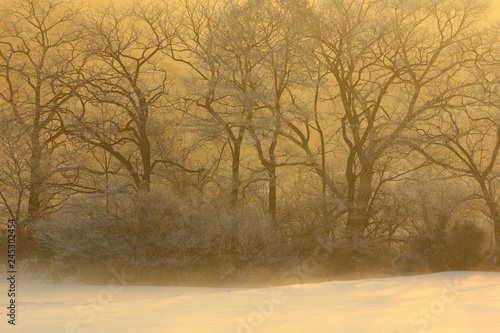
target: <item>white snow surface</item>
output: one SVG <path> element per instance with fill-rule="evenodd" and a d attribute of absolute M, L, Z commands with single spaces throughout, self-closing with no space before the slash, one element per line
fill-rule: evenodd
<path fill-rule="evenodd" d="M 113 279 L 109 285 L 91 286 L 72 284 L 46 284 L 19 282 L 17 287 L 16 326 L 8 325 L 6 278 L 0 284 L 0 332 L 20 332 L 55 333 L 59 332 L 180 333 L 195 333 L 302 332 L 320 333 L 327 332 L 500 332 L 500 273 L 482 272 L 448 272 L 418 276 L 329 282 L 254 289 L 133 286 L 126 280 Z"/>

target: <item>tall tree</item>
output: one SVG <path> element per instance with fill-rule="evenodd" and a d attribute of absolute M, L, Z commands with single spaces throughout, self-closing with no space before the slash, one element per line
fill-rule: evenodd
<path fill-rule="evenodd" d="M 32 223 L 39 219 L 46 213 L 58 208 L 68 192 L 62 189 L 65 176 L 72 177 L 67 173 L 76 169 L 70 156 L 66 155 L 64 122 L 73 111 L 71 105 L 76 96 L 75 91 L 80 83 L 80 67 L 83 61 L 82 55 L 78 50 L 78 45 L 81 41 L 81 33 L 76 23 L 82 11 L 81 7 L 64 0 L 22 0 L 1 8 L 2 22 L 0 26 L 0 104 L 4 125 L 16 129 L 3 132 L 14 134 L 9 139 L 19 141 L 6 147 L 14 149 L 4 155 L 16 165 L 16 173 L 12 177 L 25 184 L 21 187 L 27 191 L 27 211 L 20 222 L 24 230 Z"/>
<path fill-rule="evenodd" d="M 429 126 L 420 129 L 421 139 L 413 144 L 413 148 L 422 154 L 427 160 L 459 177 L 472 180 L 471 187 L 474 196 L 482 200 L 486 206 L 493 224 L 494 233 L 497 247 L 500 243 L 500 194 L 498 190 L 498 158 L 500 151 L 500 91 L 498 87 L 500 80 L 498 73 L 499 65 L 499 57 L 498 46 L 500 33 L 497 29 L 489 28 L 484 31 L 480 40 L 482 44 L 474 49 L 475 65 L 470 67 L 464 75 L 469 77 L 473 83 L 462 97 L 462 103 L 447 106 L 438 119 Z"/>
<path fill-rule="evenodd" d="M 370 220 L 374 191 L 374 175 L 378 165 L 391 150 L 402 142 L 409 130 L 421 121 L 433 116 L 449 104 L 457 102 L 463 88 L 472 83 L 461 80 L 463 68 L 474 64 L 474 59 L 470 57 L 472 27 L 479 18 L 483 8 L 482 4 L 472 1 L 457 3 L 428 1 L 416 3 L 399 2 L 346 0 L 342 1 L 324 1 L 318 33 L 322 45 L 318 54 L 334 83 L 331 87 L 332 106 L 340 119 L 343 145 L 346 149 L 345 174 L 347 189 L 345 200 L 348 211 L 346 233 L 348 240 L 362 239 Z"/>
<path fill-rule="evenodd" d="M 86 106 L 85 116 L 77 119 L 74 128 L 67 128 L 68 132 L 77 137 L 96 149 L 103 149 L 109 154 L 126 170 L 135 189 L 146 192 L 150 189 L 153 171 L 158 164 L 177 164 L 167 157 L 155 155 L 151 144 L 150 129 L 154 122 L 166 116 L 167 104 L 166 97 L 169 89 L 170 79 L 164 61 L 166 56 L 164 52 L 170 45 L 174 28 L 172 18 L 172 11 L 165 5 L 136 3 L 120 9 L 112 5 L 100 10 L 93 11 L 85 20 L 82 25 L 88 37 L 85 41 L 86 45 L 84 50 L 88 57 L 87 64 L 83 72 L 86 79 L 86 86 L 79 91 Z"/>
<path fill-rule="evenodd" d="M 182 22 L 176 41 L 171 50 L 171 56 L 174 60 L 187 66 L 192 70 L 192 76 L 185 100 L 190 116 L 202 122 L 216 142 L 222 140 L 224 147 L 229 147 L 230 151 L 229 165 L 230 175 L 229 198 L 233 207 L 240 201 L 242 181 L 241 168 L 244 142 L 248 133 L 248 129 L 246 125 L 250 119 L 254 104 L 252 92 L 253 77 L 257 71 L 257 67 L 262 65 L 255 40 L 241 29 L 235 29 L 241 22 L 239 17 L 233 13 L 237 7 L 241 11 L 237 3 L 232 5 L 223 1 L 185 1 Z M 222 151 L 221 158 L 225 155 Z"/>
<path fill-rule="evenodd" d="M 184 23 L 178 43 L 172 50 L 172 58 L 187 65 L 193 70 L 195 85 L 191 85 L 190 94 L 186 99 L 193 107 L 193 117 L 204 120 L 208 126 L 219 130 L 217 137 L 223 136 L 230 149 L 230 166 L 231 180 L 230 197 L 233 204 L 239 201 L 242 181 L 241 166 L 243 162 L 252 170 L 252 182 L 267 181 L 267 206 L 272 221 L 276 221 L 278 177 L 276 168 L 311 163 L 302 156 L 291 156 L 285 152 L 289 147 L 290 142 L 283 144 L 280 152 L 280 137 L 307 145 L 298 138 L 296 131 L 302 136 L 302 129 L 293 124 L 299 119 L 305 119 L 306 110 L 298 110 L 296 101 L 299 97 L 306 76 L 304 65 L 308 56 L 308 44 L 311 40 L 308 30 L 313 15 L 306 1 L 277 1 L 267 2 L 258 0 L 246 2 L 187 2 Z M 253 146 L 255 151 L 243 150 L 244 144 Z M 256 157 L 261 166 L 250 163 Z M 263 171 L 264 177 L 258 176 Z"/>

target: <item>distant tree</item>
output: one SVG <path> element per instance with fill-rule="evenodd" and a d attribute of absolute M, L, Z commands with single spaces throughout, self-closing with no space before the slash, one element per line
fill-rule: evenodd
<path fill-rule="evenodd" d="M 252 105 L 252 75 L 260 65 L 256 45 L 251 44 L 250 36 L 239 36 L 237 41 L 227 36 L 238 32 L 232 31 L 235 27 L 230 25 L 238 18 L 234 17 L 232 22 L 229 16 L 232 6 L 223 1 L 183 1 L 183 11 L 176 41 L 172 47 L 170 55 L 172 59 L 188 67 L 191 74 L 187 81 L 187 92 L 183 98 L 184 108 L 192 122 L 196 121 L 197 133 L 202 130 L 201 136 L 211 138 L 212 144 L 221 145 L 219 160 L 216 164 L 219 169 L 225 158 L 227 147 L 229 151 L 229 170 L 230 177 L 229 199 L 234 207 L 240 200 L 242 183 L 241 167 L 244 142 L 248 133 L 246 125 L 251 117 Z M 232 43 L 241 43 L 241 45 L 232 45 Z"/>
<path fill-rule="evenodd" d="M 229 147 L 231 182 L 230 199 L 233 204 L 239 201 L 242 191 L 241 164 L 250 172 L 250 178 L 243 186 L 243 190 L 254 182 L 267 181 L 267 207 L 272 221 L 276 221 L 278 177 L 277 169 L 281 167 L 314 164 L 310 159 L 315 160 L 309 144 L 310 134 L 304 133 L 311 130 L 309 112 L 300 102 L 305 88 L 303 81 L 308 80 L 306 62 L 315 59 L 309 51 L 312 40 L 309 30 L 313 12 L 306 1 L 286 1 L 212 2 L 185 2 L 186 9 L 178 43 L 172 48 L 172 58 L 189 66 L 193 71 L 193 83 L 185 100 L 194 119 L 204 121 L 206 127 L 214 132 L 213 137 L 223 141 Z M 254 151 L 242 149 L 244 145 L 254 146 Z M 290 148 L 300 144 L 300 150 Z M 256 159 L 261 165 L 249 162 Z"/>
<path fill-rule="evenodd" d="M 294 124 L 299 117 L 307 118 L 305 110 L 297 110 L 296 100 L 301 99 L 301 91 L 304 87 L 302 80 L 306 78 L 304 63 L 312 57 L 308 53 L 311 40 L 308 30 L 310 22 L 313 18 L 311 9 L 305 1 L 275 1 L 269 2 L 257 0 L 248 2 L 230 12 L 224 37 L 226 41 L 225 50 L 232 52 L 242 49 L 248 44 L 255 48 L 254 54 L 249 54 L 249 61 L 255 61 L 256 65 L 248 80 L 250 84 L 248 90 L 251 95 L 251 109 L 246 127 L 251 137 L 259 159 L 268 179 L 268 211 L 272 221 L 276 224 L 278 178 L 277 169 L 281 167 L 308 164 L 302 156 L 294 156 L 287 152 L 287 142 L 283 142 L 280 138 L 295 140 L 293 130 L 298 127 Z"/>

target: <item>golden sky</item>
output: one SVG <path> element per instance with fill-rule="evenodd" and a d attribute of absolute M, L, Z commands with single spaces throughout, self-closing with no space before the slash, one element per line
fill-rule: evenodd
<path fill-rule="evenodd" d="M 492 21 L 493 20 L 497 20 L 500 19 L 500 0 L 493 0 L 492 3 L 493 9 L 492 7 L 491 14 L 490 13 Z"/>
<path fill-rule="evenodd" d="M 499 20 L 500 18 L 500 0 L 490 0 L 492 7 L 488 12 L 488 19 L 491 20 Z M 96 4 L 103 5 L 111 1 L 109 0 L 83 0 L 90 4 Z M 111 0 L 116 4 L 125 4 L 132 1 L 134 0 Z M 149 0 L 145 0 L 145 2 L 149 2 Z"/>

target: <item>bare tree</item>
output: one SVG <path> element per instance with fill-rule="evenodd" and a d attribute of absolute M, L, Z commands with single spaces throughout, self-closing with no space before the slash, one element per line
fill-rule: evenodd
<path fill-rule="evenodd" d="M 214 138 L 213 143 L 222 140 L 224 148 L 230 148 L 230 184 L 229 195 L 232 205 L 236 205 L 240 199 L 241 183 L 241 165 L 244 141 L 248 131 L 246 124 L 250 120 L 252 108 L 252 76 L 256 70 L 256 66 L 261 66 L 257 46 L 252 43 L 251 36 L 241 30 L 234 30 L 238 23 L 239 18 L 230 12 L 239 6 L 233 6 L 222 1 L 206 1 L 196 2 L 184 1 L 183 23 L 179 30 L 176 42 L 172 47 L 170 55 L 174 60 L 187 66 L 192 70 L 192 76 L 187 94 L 183 99 L 191 117 L 205 124 L 206 130 L 204 135 Z M 221 159 L 225 154 L 221 150 Z"/>
<path fill-rule="evenodd" d="M 389 4 L 383 1 L 369 1 L 348 0 L 344 1 L 324 1 L 319 34 L 322 46 L 318 54 L 335 84 L 331 86 L 332 107 L 340 120 L 343 144 L 346 149 L 345 176 L 347 185 L 346 204 L 348 211 L 346 235 L 349 240 L 363 239 L 363 233 L 369 224 L 374 192 L 374 175 L 378 164 L 391 149 L 407 138 L 408 130 L 436 114 L 443 108 L 457 100 L 462 88 L 472 84 L 461 79 L 462 68 L 475 62 L 468 51 L 473 45 L 469 42 L 473 24 L 478 20 L 483 6 L 473 1 L 458 4 L 447 1 L 443 2 L 404 3 L 400 2 Z"/>
<path fill-rule="evenodd" d="M 488 209 L 490 218 L 493 222 L 496 245 L 500 244 L 500 212 L 498 186 L 498 156 L 500 152 L 500 91 L 498 87 L 500 80 L 498 73 L 498 30 L 489 29 L 484 32 L 481 46 L 475 50 L 476 66 L 471 67 L 467 74 L 475 84 L 462 96 L 463 100 L 461 104 L 449 105 L 436 121 L 430 126 L 420 129 L 421 138 L 420 142 L 415 142 L 413 147 L 428 160 L 438 166 L 444 168 L 456 176 L 468 182 L 472 180 L 473 198 L 478 198 L 482 200 Z"/>
<path fill-rule="evenodd" d="M 172 58 L 187 65 L 193 70 L 195 84 L 191 84 L 191 94 L 185 99 L 193 108 L 192 117 L 204 120 L 208 127 L 219 129 L 230 149 L 231 171 L 231 182 L 230 197 L 233 204 L 239 200 L 241 184 L 241 166 L 244 162 L 252 177 L 243 188 L 247 188 L 252 183 L 268 179 L 267 206 L 272 221 L 276 221 L 278 177 L 277 168 L 286 166 L 311 165 L 315 159 L 310 147 L 309 109 L 300 102 L 304 88 L 311 89 L 302 83 L 308 79 L 305 63 L 314 58 L 309 53 L 312 40 L 309 29 L 313 14 L 308 4 L 302 1 L 289 2 L 285 1 L 252 1 L 244 3 L 232 2 L 210 3 L 206 2 L 186 3 L 185 22 L 180 34 L 178 43 L 172 50 Z M 290 154 L 291 147 L 298 144 L 306 154 Z M 253 145 L 255 151 L 242 156 L 244 144 Z M 256 156 L 261 166 L 250 162 Z M 279 144 L 281 138 L 287 139 Z M 264 171 L 264 177 L 258 175 Z"/>
<path fill-rule="evenodd" d="M 27 211 L 21 224 L 26 227 L 43 216 L 43 214 L 57 209 L 67 196 L 68 192 L 64 190 L 64 180 L 73 177 L 70 172 L 76 168 L 65 148 L 66 139 L 63 129 L 65 120 L 74 111 L 69 107 L 76 95 L 75 90 L 79 84 L 79 69 L 82 63 L 82 55 L 77 50 L 77 46 L 81 39 L 81 33 L 75 23 L 82 11 L 80 7 L 70 2 L 62 0 L 41 1 L 37 0 L 21 0 L 1 9 L 2 21 L 0 28 L 0 106 L 3 112 L 2 119 L 4 127 L 9 126 L 11 130 L 5 130 L 4 135 L 12 134 L 7 140 L 16 140 L 17 142 L 3 147 L 7 149 L 5 156 L 11 159 L 12 179 L 17 179 L 19 191 L 27 192 Z M 23 194 L 19 192 L 16 215 L 19 215 L 20 198 Z"/>
<path fill-rule="evenodd" d="M 188 172 L 199 172 L 199 170 L 191 170 L 173 161 L 167 156 L 156 156 L 151 146 L 150 129 L 152 123 L 166 116 L 167 104 L 166 96 L 169 88 L 170 77 L 164 65 L 165 55 L 164 51 L 170 47 L 175 27 L 171 18 L 172 12 L 168 6 L 151 3 L 147 5 L 134 4 L 127 7 L 118 9 L 114 6 L 109 6 L 102 10 L 92 12 L 81 25 L 87 34 L 85 51 L 88 56 L 87 64 L 83 72 L 86 79 L 85 89 L 80 90 L 81 97 L 85 102 L 85 116 L 77 119 L 74 128 L 67 128 L 68 132 L 95 148 L 105 150 L 127 171 L 135 190 L 149 191 L 151 184 L 151 177 L 156 166 L 163 164 L 174 165 Z"/>

